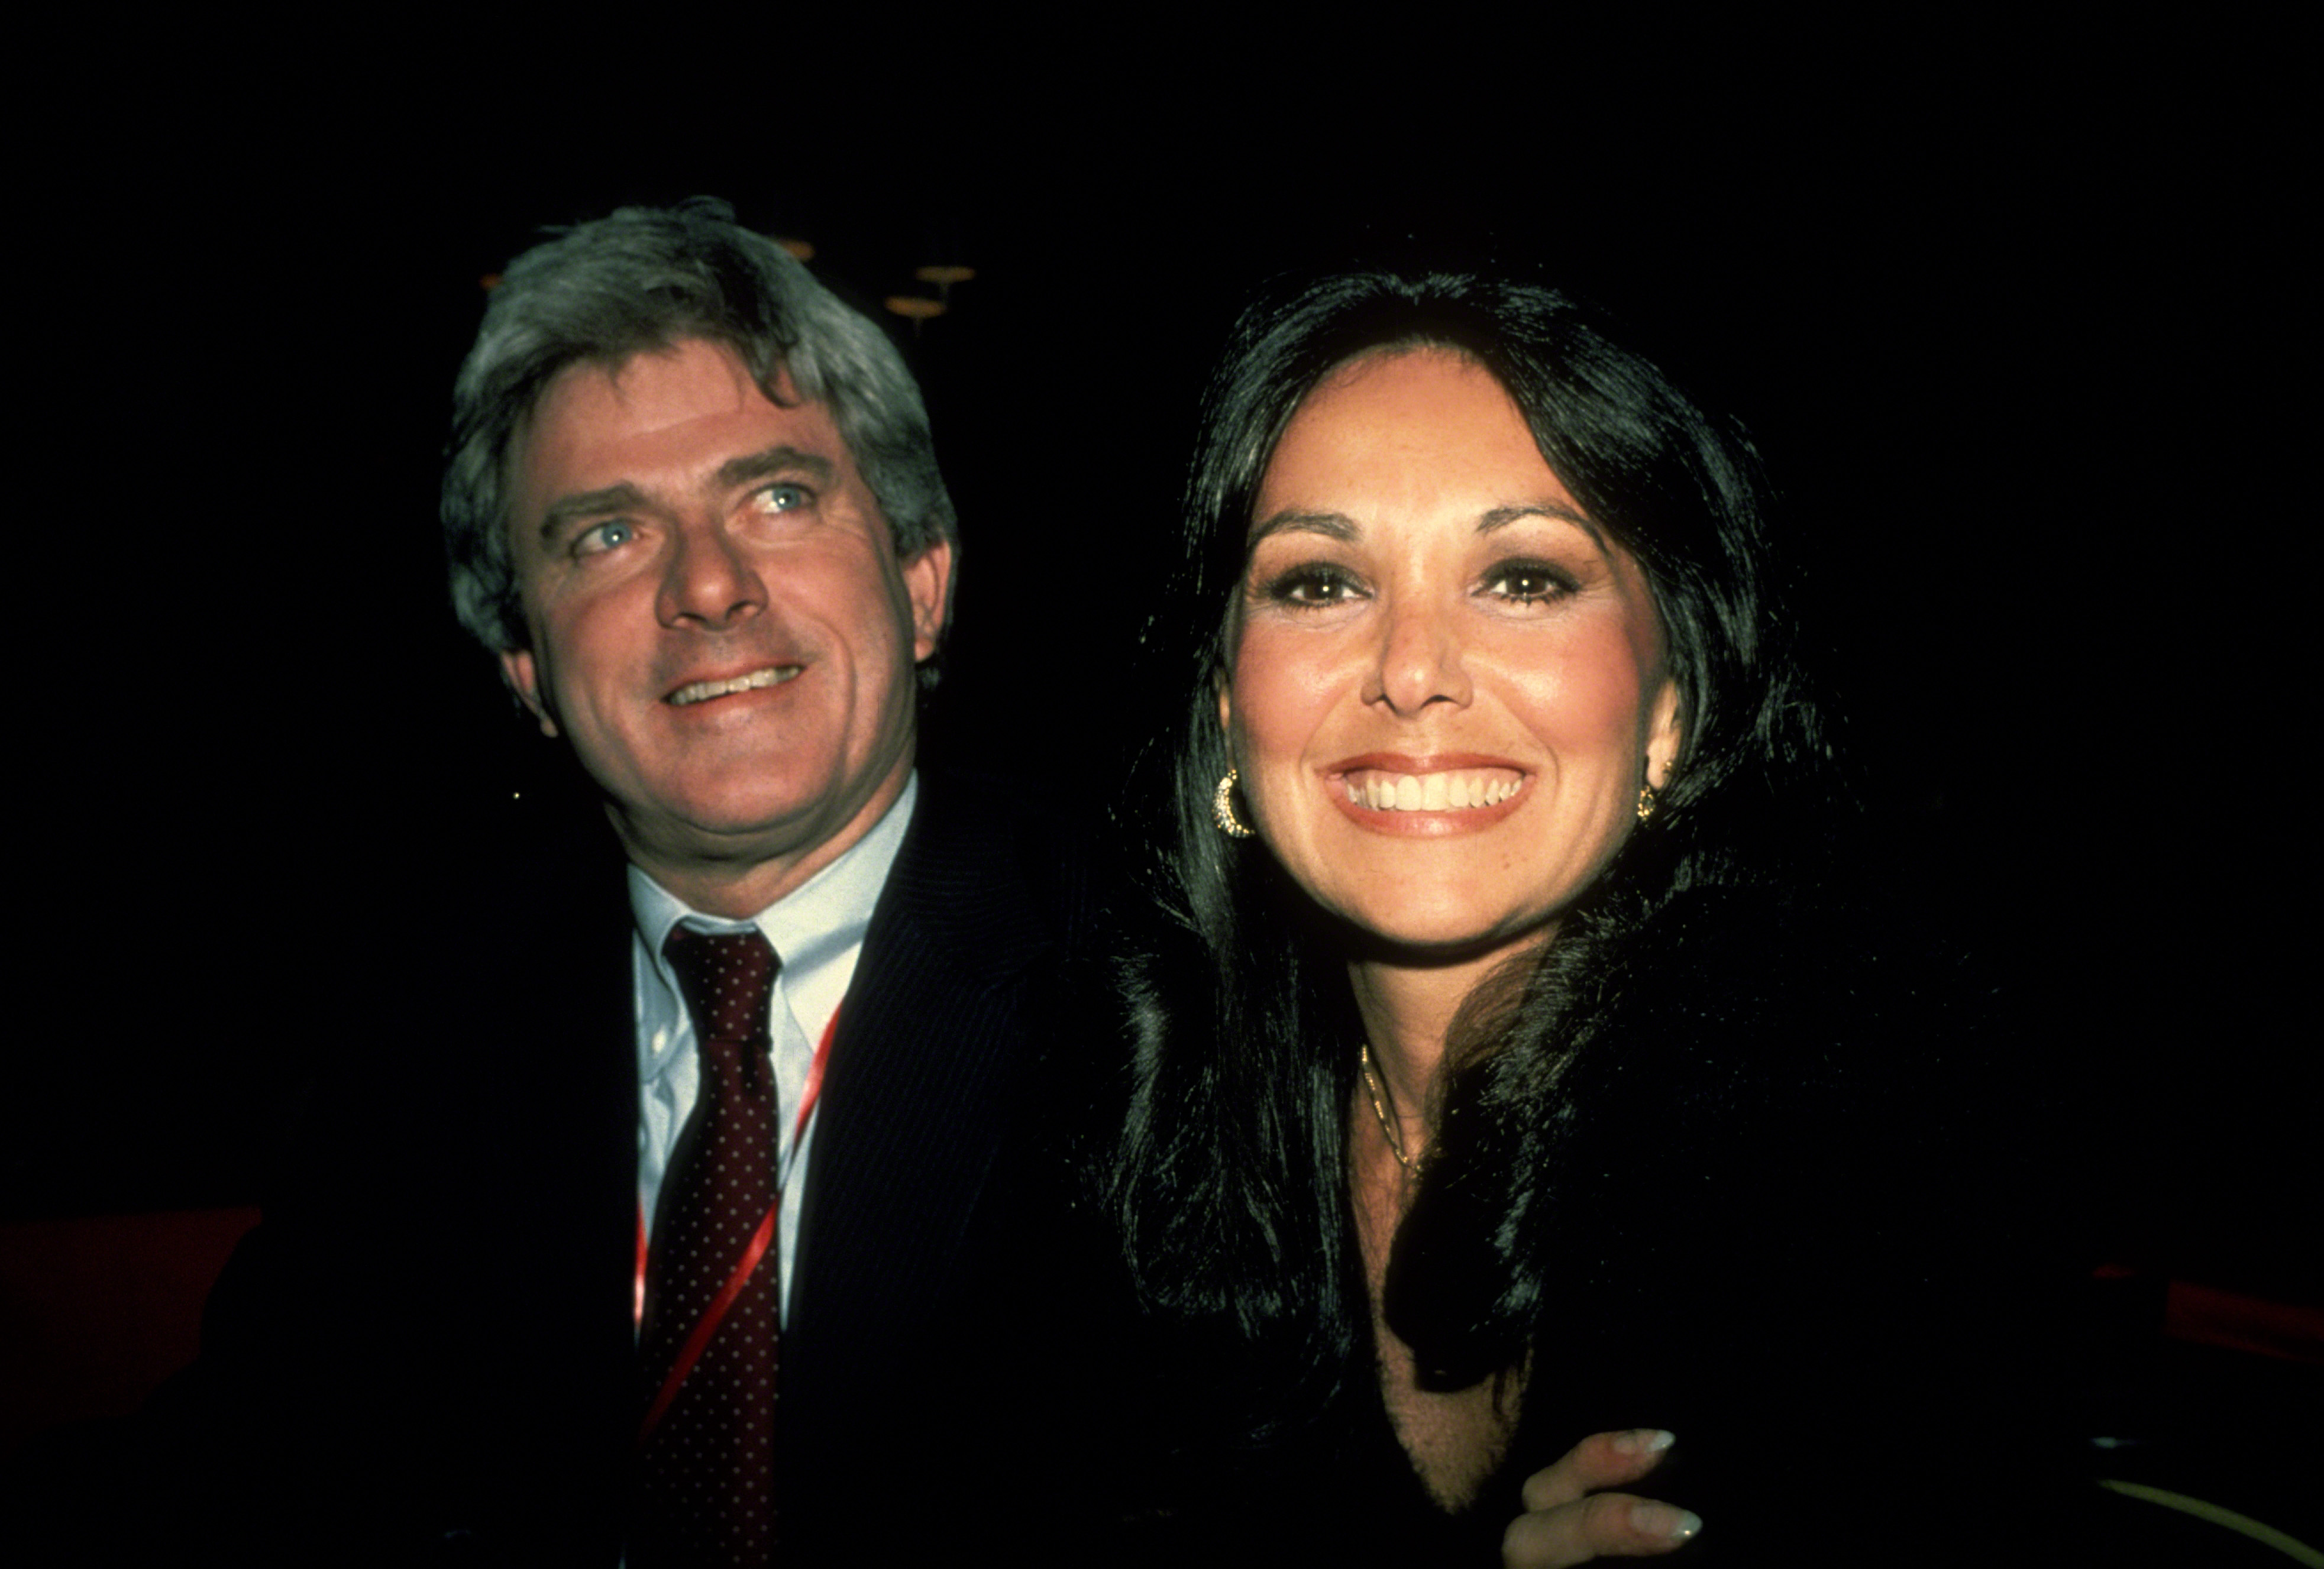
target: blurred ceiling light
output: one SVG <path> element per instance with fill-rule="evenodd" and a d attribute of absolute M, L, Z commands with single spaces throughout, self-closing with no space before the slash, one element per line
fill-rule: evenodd
<path fill-rule="evenodd" d="M 899 294 L 889 296 L 883 303 L 890 312 L 912 320 L 917 329 L 921 322 L 944 314 L 948 308 L 944 301 L 920 295 Z"/>

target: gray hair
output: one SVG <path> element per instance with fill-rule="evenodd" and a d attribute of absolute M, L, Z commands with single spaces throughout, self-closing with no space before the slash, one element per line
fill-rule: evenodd
<path fill-rule="evenodd" d="M 881 328 L 838 300 L 775 242 L 739 226 L 724 201 L 697 197 L 669 209 L 630 208 L 567 230 L 514 259 L 490 299 L 475 341 L 456 378 L 440 510 L 455 607 L 464 626 L 494 652 L 526 647 L 529 640 L 509 549 L 504 467 L 510 444 L 552 379 L 576 363 L 614 370 L 636 355 L 699 338 L 732 348 L 770 401 L 787 402 L 779 383 L 786 373 L 798 397 L 825 404 L 889 526 L 897 555 L 908 560 L 936 542 L 958 543 L 955 513 L 936 466 L 923 400 L 898 350 Z"/>

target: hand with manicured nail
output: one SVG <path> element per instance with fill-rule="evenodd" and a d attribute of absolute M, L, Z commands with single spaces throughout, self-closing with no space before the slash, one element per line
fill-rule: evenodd
<path fill-rule="evenodd" d="M 1692 1513 L 1656 1500 L 1604 1490 L 1635 1482 L 1653 1471 L 1672 1445 L 1673 1435 L 1658 1430 L 1637 1429 L 1591 1435 L 1550 1466 L 1530 1476 L 1523 1486 L 1526 1511 L 1505 1531 L 1502 1552 L 1505 1569 L 1559 1569 L 1604 1557 L 1645 1556 L 1671 1551 L 1699 1534 L 1702 1522 Z"/>

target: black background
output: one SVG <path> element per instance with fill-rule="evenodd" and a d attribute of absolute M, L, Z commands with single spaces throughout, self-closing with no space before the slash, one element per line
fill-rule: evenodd
<path fill-rule="evenodd" d="M 2303 1206 L 2315 1028 L 2301 1012 L 2314 864 L 2305 787 L 2310 325 L 2295 238 L 2315 205 L 2293 104 L 2273 74 L 2289 42 L 2260 34 L 1775 34 L 1663 18 L 1619 43 L 1575 38 L 1554 21 L 1437 37 L 1407 16 L 1394 35 L 1268 42 L 1160 21 L 1070 42 L 956 23 L 943 36 L 810 41 L 775 23 L 659 39 L 641 21 L 598 39 L 205 36 L 63 56 L 16 131 L 14 763 L 20 1016 L 5 1199 L 21 1214 L 248 1201 L 304 1052 L 347 1049 L 361 1031 L 284 1004 L 269 966 L 417 883 L 456 910 L 484 892 L 427 861 L 438 825 L 546 785 L 547 760 L 446 609 L 433 515 L 446 396 L 492 273 L 544 226 L 708 191 L 758 227 L 812 240 L 819 275 L 873 309 L 923 262 L 973 264 L 944 318 L 897 329 L 924 381 L 965 534 L 960 609 L 930 747 L 1019 777 L 1033 796 L 1089 802 L 1114 789 L 1125 746 L 1168 722 L 1128 698 L 1204 375 L 1241 294 L 1270 272 L 1407 234 L 1490 239 L 1616 310 L 1692 390 L 1756 433 L 1807 562 L 1867 791 L 1908 891 L 1994 959 L 2028 1019 L 2025 1082 L 2066 1085 L 2055 1167 L 2096 1178 L 2092 1254 L 2311 1296 L 2318 1271 Z"/>

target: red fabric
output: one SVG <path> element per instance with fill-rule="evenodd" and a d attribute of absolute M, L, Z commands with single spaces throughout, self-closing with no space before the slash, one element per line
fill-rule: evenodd
<path fill-rule="evenodd" d="M 2172 1280 L 2165 1288 L 2164 1331 L 2172 1337 L 2324 1366 L 2324 1309 L 2253 1297 L 2187 1281 Z"/>
<path fill-rule="evenodd" d="M 0 1460 L 14 1454 L 30 1435 L 57 1424 L 123 1416 L 135 1410 L 160 1382 L 191 1361 L 198 1348 L 201 1306 L 230 1252 L 259 1218 L 255 1207 L 33 1220 L 0 1223 Z"/>

